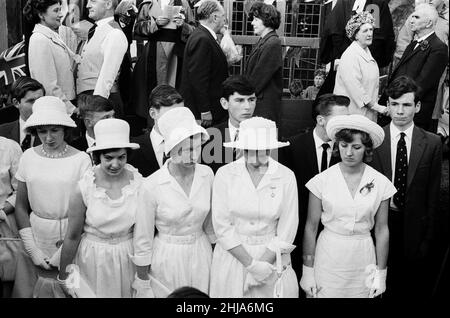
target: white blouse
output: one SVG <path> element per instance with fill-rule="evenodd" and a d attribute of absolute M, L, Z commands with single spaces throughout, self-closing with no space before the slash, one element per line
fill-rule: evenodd
<path fill-rule="evenodd" d="M 196 164 L 193 182 L 189 196 L 188 197 L 177 182 L 170 174 L 168 170 L 168 164 L 172 159 L 168 159 L 164 165 L 157 171 L 145 179 L 142 186 L 142 192 L 139 200 L 141 205 L 139 209 L 145 211 L 147 221 L 140 224 L 136 224 L 135 232 L 135 236 L 141 240 L 141 244 L 135 248 L 135 255 L 148 255 L 152 245 L 153 235 L 148 234 L 153 232 L 152 225 L 154 224 L 160 233 L 177 236 L 183 236 L 203 231 L 208 235 L 210 242 L 215 243 L 215 238 L 211 221 L 211 194 L 214 175 L 211 169 L 207 165 Z"/>
<path fill-rule="evenodd" d="M 69 199 L 73 190 L 85 172 L 91 165 L 90 157 L 84 152 L 79 152 L 73 156 L 53 159 L 40 156 L 36 152 L 35 148 L 31 148 L 24 152 L 21 158 L 16 176 L 17 180 L 26 183 L 27 187 L 28 197 L 31 209 L 36 214 L 42 218 L 51 219 L 58 219 L 67 218 L 68 214 Z"/>
<path fill-rule="evenodd" d="M 273 235 L 272 239 L 268 244 L 268 248 L 275 252 L 278 247 L 284 252 L 291 249 L 298 228 L 298 199 L 296 179 L 292 171 L 271 158 L 269 160 L 269 167 L 256 189 L 245 166 L 245 158 L 241 158 L 220 168 L 217 172 L 214 182 L 212 210 L 213 224 L 218 242 L 225 250 L 229 250 L 241 244 L 241 236 L 262 236 Z"/>
<path fill-rule="evenodd" d="M 396 192 L 396 188 L 385 176 L 366 164 L 365 169 L 354 198 L 352 198 L 346 182 L 340 168 L 340 164 L 336 164 L 314 177 L 305 185 L 309 190 L 313 194 L 322 201 L 322 210 L 321 220 L 325 228 L 342 235 L 367 234 L 374 226 L 374 218 L 382 201 L 386 200 L 393 196 Z"/>
<path fill-rule="evenodd" d="M 20 158 L 22 154 L 22 151 L 18 143 L 10 139 L 5 138 L 0 136 L 0 209 L 2 209 L 7 201 L 13 206 L 15 206 L 15 202 L 17 186 L 17 180 L 15 177 L 16 172 L 18 168 Z"/>

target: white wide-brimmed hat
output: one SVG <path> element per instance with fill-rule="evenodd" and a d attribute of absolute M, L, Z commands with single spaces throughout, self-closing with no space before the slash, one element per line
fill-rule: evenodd
<path fill-rule="evenodd" d="M 174 147 L 185 139 L 200 133 L 202 140 L 202 144 L 208 140 L 209 136 L 206 130 L 197 123 L 193 114 L 188 107 L 175 107 L 162 115 L 158 120 L 158 127 L 164 139 L 164 151 L 167 155 Z"/>
<path fill-rule="evenodd" d="M 94 127 L 95 145 L 91 147 L 86 150 L 87 152 L 91 152 L 99 150 L 121 148 L 128 148 L 135 149 L 140 148 L 139 144 L 135 143 L 130 143 L 129 138 L 130 129 L 129 124 L 125 121 L 120 119 L 112 118 L 99 120 Z"/>
<path fill-rule="evenodd" d="M 289 142 L 279 142 L 277 136 L 277 128 L 274 121 L 261 117 L 252 117 L 241 122 L 239 129 L 239 136 L 237 141 L 227 142 L 223 144 L 226 147 L 250 150 L 263 150 L 274 149 L 284 147 L 289 145 Z"/>
<path fill-rule="evenodd" d="M 53 96 L 42 96 L 35 101 L 32 107 L 32 114 L 25 123 L 24 128 L 25 131 L 32 127 L 48 125 L 56 125 L 70 127 L 76 127 L 75 123 L 70 117 L 67 113 L 65 104 L 60 98 Z"/>
<path fill-rule="evenodd" d="M 343 129 L 352 129 L 362 131 L 368 133 L 372 140 L 374 149 L 378 147 L 382 144 L 385 135 L 383 129 L 376 123 L 364 116 L 359 114 L 353 114 L 349 115 L 339 115 L 331 118 L 328 122 L 326 128 L 327 135 L 332 139 L 335 140 L 336 133 Z"/>

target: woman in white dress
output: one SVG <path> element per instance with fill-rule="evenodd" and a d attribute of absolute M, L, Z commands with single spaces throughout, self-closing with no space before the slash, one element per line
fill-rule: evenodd
<path fill-rule="evenodd" d="M 303 275 L 299 284 L 309 297 L 336 297 L 365 298 L 378 296 L 386 290 L 386 282 L 389 233 L 387 222 L 389 200 L 396 192 L 394 185 L 383 175 L 364 163 L 370 160 L 373 150 L 381 144 L 384 138 L 384 131 L 380 126 L 360 114 L 336 116 L 329 121 L 326 128 L 328 136 L 336 140 L 338 147 L 334 152 L 339 151 L 342 161 L 312 178 L 306 185 L 310 192 L 308 213 L 303 242 Z M 324 227 L 316 242 L 318 225 L 321 220 Z M 374 228 L 376 248 L 369 232 Z"/>
<path fill-rule="evenodd" d="M 148 245 L 149 250 L 153 252 L 150 273 L 151 277 L 158 281 L 165 287 L 152 290 L 156 297 L 167 297 L 169 293 L 180 287 L 189 286 L 196 288 L 207 294 L 209 293 L 209 277 L 212 255 L 212 244 L 215 240 L 211 220 L 211 201 L 212 185 L 214 176 L 212 170 L 208 166 L 197 163 L 201 149 L 201 144 L 209 138 L 206 130 L 197 124 L 191 111 L 185 107 L 178 107 L 168 111 L 158 119 L 159 128 L 164 138 L 164 153 L 169 157 L 161 168 L 146 179 L 143 185 L 143 208 L 148 216 L 154 215 L 157 232 L 152 245 Z M 146 274 L 142 279 L 150 279 Z"/>
<path fill-rule="evenodd" d="M 369 12 L 363 11 L 352 16 L 345 27 L 347 37 L 352 41 L 351 45 L 344 51 L 339 62 L 336 75 L 336 81 L 333 93 L 339 95 L 349 96 L 350 100 L 349 110 L 350 114 L 362 114 L 376 123 L 378 112 L 385 114 L 388 108 L 378 105 L 379 77 L 379 69 L 377 63 L 371 54 L 369 47 L 372 43 L 373 37 L 373 31 L 375 20 Z"/>
<path fill-rule="evenodd" d="M 293 172 L 270 157 L 271 152 L 290 143 L 277 142 L 277 128 L 273 121 L 258 116 L 241 122 L 238 141 L 223 144 L 227 147 L 233 147 L 244 155 L 239 159 L 218 169 L 214 182 L 213 191 L 212 212 L 213 224 L 217 239 L 212 261 L 210 296 L 238 298 L 247 297 L 257 298 L 278 297 L 298 297 L 298 287 L 296 275 L 291 266 L 290 253 L 295 247 L 293 243 L 297 230 L 298 222 L 298 203 L 296 179 Z M 276 280 L 281 275 L 281 292 Z"/>
<path fill-rule="evenodd" d="M 134 248 L 142 242 L 140 236 L 134 233 L 136 225 L 144 218 L 138 209 L 138 198 L 143 178 L 136 169 L 126 162 L 131 150 L 139 148 L 139 144 L 129 143 L 129 124 L 123 120 L 110 118 L 99 121 L 94 128 L 96 139 L 96 144 L 86 150 L 92 153 L 95 167 L 87 171 L 75 187 L 71 200 L 69 218 L 69 226 L 61 255 L 61 266 L 58 278 L 70 295 L 78 297 L 114 297 L 129 298 L 133 296 L 132 284 L 135 273 L 135 265 L 146 267 L 150 263 L 150 254 L 144 255 L 134 255 Z M 79 273 L 80 287 L 69 285 L 75 281 L 68 277 L 71 270 L 68 266 L 73 263 L 77 266 L 71 266 Z"/>
<path fill-rule="evenodd" d="M 63 241 L 67 226 L 70 194 L 78 181 L 84 173 L 91 165 L 91 161 L 88 155 L 68 145 L 64 139 L 68 132 L 68 128 L 77 126 L 67 114 L 65 104 L 61 99 L 53 96 L 45 96 L 36 100 L 33 106 L 33 112 L 26 122 L 24 129 L 38 136 L 42 144 L 36 147 L 28 149 L 21 158 L 16 177 L 18 184 L 15 212 L 18 228 L 26 250 L 35 266 L 35 271 L 19 274 L 23 277 L 30 275 L 26 280 L 30 282 L 37 282 L 33 292 L 34 283 L 29 285 L 32 290 L 20 294 L 27 297 L 64 296 L 56 280 L 57 271 L 51 268 L 59 265 L 59 255 L 58 250 Z"/>

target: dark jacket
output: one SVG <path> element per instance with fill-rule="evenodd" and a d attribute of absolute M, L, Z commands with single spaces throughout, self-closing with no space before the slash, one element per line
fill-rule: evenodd
<path fill-rule="evenodd" d="M 226 121 L 208 129 L 208 132 L 211 138 L 202 146 L 202 154 L 200 160 L 201 163 L 207 165 L 216 173 L 218 169 L 224 165 L 229 163 L 233 161 L 233 148 L 224 147 L 223 144 L 225 142 L 230 142 L 230 134 L 229 130 L 228 121 Z"/>
<path fill-rule="evenodd" d="M 319 169 L 317 161 L 317 157 L 313 134 L 313 128 L 307 132 L 291 137 L 288 141 L 290 142 L 290 146 L 283 148 L 282 155 L 280 158 L 280 162 L 288 167 L 294 172 L 297 181 L 299 204 L 299 225 L 296 237 L 294 241 L 295 249 L 292 253 L 291 256 L 293 267 L 297 275 L 301 274 L 302 264 L 302 245 L 304 229 L 306 223 L 309 197 L 309 191 L 304 185 L 312 178 L 319 173 Z M 332 156 L 330 160 L 330 166 L 340 161 L 340 158 Z"/>
<path fill-rule="evenodd" d="M 135 138 L 131 138 L 131 142 L 138 143 L 140 146 L 140 148 L 132 151 L 132 153 L 128 161 L 128 163 L 135 167 L 140 172 L 143 177 L 147 177 L 160 168 L 150 139 L 149 132 Z"/>
<path fill-rule="evenodd" d="M 442 160 L 442 145 L 439 137 L 420 128 L 415 126 L 413 130 L 409 162 L 408 166 L 406 194 L 404 211 L 398 213 L 403 213 L 403 229 L 398 229 L 390 228 L 389 230 L 394 233 L 399 231 L 403 232 L 403 256 L 411 260 L 425 257 L 431 245 L 434 238 L 437 216 L 440 200 L 439 201 Z M 381 146 L 374 150 L 373 160 L 371 164 L 375 169 L 383 174 L 392 181 L 391 147 L 391 138 L 389 125 L 384 127 L 385 137 Z"/>
<path fill-rule="evenodd" d="M 428 46 L 424 43 L 414 50 L 414 45 L 412 43 L 406 48 L 404 53 L 400 60 L 391 73 L 388 84 L 398 77 L 404 75 L 408 76 L 415 80 L 420 89 L 418 96 L 421 103 L 421 110 L 414 116 L 414 121 L 418 126 L 427 130 L 431 129 L 432 114 L 434 107 L 440 78 L 448 62 L 448 48 L 434 33 L 426 39 Z M 384 93 L 379 103 L 386 104 L 387 97 Z"/>
<path fill-rule="evenodd" d="M 277 121 L 280 110 L 283 87 L 282 73 L 283 65 L 281 41 L 274 30 L 259 40 L 248 57 L 245 73 L 254 86 L 257 98 L 256 106 L 254 116 L 261 116 L 272 120 Z"/>
<path fill-rule="evenodd" d="M 222 83 L 228 76 L 228 66 L 226 58 L 222 50 L 209 31 L 200 24 L 189 37 L 185 47 L 183 68 L 182 73 L 181 93 L 184 98 L 185 105 L 191 109 L 196 119 L 200 119 L 200 113 L 211 111 L 213 118 L 213 125 L 226 120 L 228 114 L 220 104 L 220 100 L 222 89 Z"/>
<path fill-rule="evenodd" d="M 0 136 L 11 139 L 15 141 L 20 144 L 20 127 L 19 120 L 18 120 L 0 125 Z M 35 136 L 34 140 L 33 147 L 37 146 L 41 144 L 41 142 L 38 136 Z"/>

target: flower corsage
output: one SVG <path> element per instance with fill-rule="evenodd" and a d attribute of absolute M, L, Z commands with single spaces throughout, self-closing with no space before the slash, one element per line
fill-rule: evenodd
<path fill-rule="evenodd" d="M 363 196 L 367 195 L 371 190 L 374 186 L 374 179 L 372 179 L 371 182 L 368 183 L 362 187 L 359 191 Z"/>
<path fill-rule="evenodd" d="M 430 45 L 429 46 L 429 42 L 425 39 L 426 40 L 421 41 L 419 44 L 421 50 L 424 51 L 428 49 Z"/>

